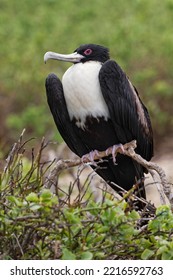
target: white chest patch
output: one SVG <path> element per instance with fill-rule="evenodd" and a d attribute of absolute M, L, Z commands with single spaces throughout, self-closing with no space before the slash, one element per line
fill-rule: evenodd
<path fill-rule="evenodd" d="M 84 63 L 78 63 L 73 65 L 67 70 L 63 76 L 62 81 L 63 89 L 69 115 L 71 120 L 74 118 L 77 120 L 76 125 L 82 128 L 86 127 L 85 126 L 85 121 L 87 116 L 91 116 L 95 118 L 104 117 L 106 121 L 109 116 L 109 111 L 101 92 L 98 75 L 101 67 L 101 63 L 92 61 Z"/>

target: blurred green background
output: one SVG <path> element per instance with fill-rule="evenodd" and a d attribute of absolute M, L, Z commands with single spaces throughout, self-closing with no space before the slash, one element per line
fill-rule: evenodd
<path fill-rule="evenodd" d="M 51 72 L 55 72 L 60 78 L 69 66 L 68 64 L 50 60 L 45 66 L 43 60 L 44 53 L 49 50 L 64 53 L 72 53 L 80 44 L 89 43 L 96 43 L 109 47 L 111 55 L 122 67 L 138 90 L 150 113 L 154 129 L 155 138 L 157 143 L 166 135 L 173 133 L 173 11 L 173 0 L 166 0 L 162 1 L 154 0 L 90 0 L 86 1 L 76 0 L 19 0 L 0 0 L 0 128 L 0 155 L 4 157 L 11 145 L 19 136 L 23 128 L 26 128 L 28 137 L 35 137 L 40 138 L 44 135 L 49 139 L 59 139 L 59 137 L 47 104 L 44 85 L 46 76 Z"/>

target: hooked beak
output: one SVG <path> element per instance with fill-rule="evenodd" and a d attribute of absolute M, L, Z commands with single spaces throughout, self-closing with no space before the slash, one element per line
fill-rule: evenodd
<path fill-rule="evenodd" d="M 84 56 L 75 52 L 71 54 L 65 55 L 66 54 L 61 54 L 53 52 L 46 52 L 44 56 L 44 61 L 46 64 L 47 60 L 51 59 L 63 61 L 75 63 L 80 62 L 83 57 L 84 59 Z"/>

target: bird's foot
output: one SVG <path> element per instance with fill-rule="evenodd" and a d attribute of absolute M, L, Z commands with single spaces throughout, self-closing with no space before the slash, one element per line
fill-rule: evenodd
<path fill-rule="evenodd" d="M 81 159 L 83 163 L 86 163 L 86 160 L 88 163 L 88 161 L 92 163 L 93 165 L 97 166 L 96 162 L 94 161 L 96 156 L 97 158 L 99 155 L 99 151 L 98 150 L 94 150 L 92 151 L 91 151 L 87 154 L 83 155 Z"/>
<path fill-rule="evenodd" d="M 120 143 L 121 144 L 117 144 L 110 147 L 106 150 L 106 154 L 107 156 L 111 154 L 112 155 L 113 163 L 116 164 L 116 155 L 118 150 L 120 150 L 123 154 L 124 152 L 124 148 L 122 144 Z"/>

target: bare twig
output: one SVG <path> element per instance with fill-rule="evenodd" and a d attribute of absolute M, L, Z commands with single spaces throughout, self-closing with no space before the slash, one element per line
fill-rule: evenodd
<path fill-rule="evenodd" d="M 15 238 L 18 246 L 20 250 L 22 257 L 24 254 L 24 253 L 19 241 L 17 236 L 16 236 L 14 232 L 13 235 Z"/>
<path fill-rule="evenodd" d="M 144 159 L 138 154 L 136 154 L 134 150 L 137 147 L 135 139 L 134 141 L 130 142 L 133 144 L 126 150 L 124 154 L 132 158 L 146 168 L 150 173 L 156 185 L 158 190 L 161 197 L 162 202 L 163 204 L 167 203 L 165 202 L 164 194 L 165 194 L 167 197 L 171 205 L 172 210 L 173 208 L 173 194 L 171 189 L 171 185 L 167 180 L 166 175 L 164 171 L 160 166 L 153 162 L 149 162 Z M 160 187 L 160 183 L 157 182 L 157 177 L 156 179 L 155 171 L 159 176 L 162 188 Z M 163 195 L 163 191 L 164 193 Z"/>
<path fill-rule="evenodd" d="M 153 178 L 153 180 L 157 186 L 161 199 L 162 204 L 165 204 L 165 194 L 168 199 L 171 205 L 171 206 L 173 210 L 173 193 L 171 189 L 171 185 L 167 180 L 166 175 L 164 171 L 160 166 L 153 162 L 149 162 L 144 159 L 138 154 L 135 153 L 135 148 L 137 147 L 136 143 L 136 139 L 132 141 L 123 145 L 124 151 L 123 151 L 121 147 L 116 150 L 115 154 L 120 153 L 125 155 L 131 158 L 146 168 Z M 78 158 L 74 160 L 55 160 L 55 165 L 51 172 L 49 174 L 47 178 L 46 185 L 47 188 L 49 188 L 53 185 L 57 185 L 57 178 L 59 174 L 62 170 L 77 166 L 81 164 L 88 164 L 92 166 L 93 162 L 91 162 L 89 158 L 86 157 L 83 159 Z M 112 148 L 111 146 L 108 150 L 104 151 L 99 151 L 94 157 L 94 161 L 101 160 L 106 157 L 110 155 L 112 155 Z M 160 179 L 160 184 L 156 178 L 156 173 L 157 173 Z"/>

